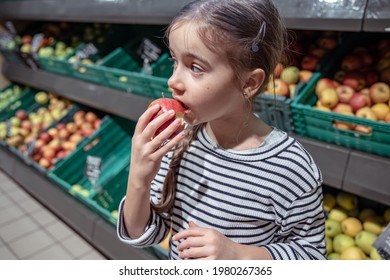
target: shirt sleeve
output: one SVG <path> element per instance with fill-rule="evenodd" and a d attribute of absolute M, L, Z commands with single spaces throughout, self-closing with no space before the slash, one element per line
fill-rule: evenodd
<path fill-rule="evenodd" d="M 156 245 L 162 242 L 168 234 L 170 228 L 168 216 L 166 213 L 161 214 L 157 214 L 155 211 L 151 210 L 151 215 L 148 223 L 142 235 L 138 239 L 133 239 L 128 235 L 124 221 L 123 205 L 125 200 L 125 196 L 121 202 L 118 209 L 117 234 L 119 239 L 123 242 L 129 245 L 136 247 L 146 247 Z M 169 166 L 168 159 L 168 155 L 166 155 L 163 160 L 159 171 L 152 183 L 151 188 L 151 194 L 150 198 L 152 202 L 156 204 L 160 201 L 161 197 L 163 183 Z"/>
<path fill-rule="evenodd" d="M 284 260 L 288 259 L 295 260 L 309 260 L 326 259 L 325 232 L 325 217 L 322 205 L 322 188 L 320 186 L 307 193 L 303 194 L 300 198 L 294 201 L 283 219 L 282 224 L 278 233 L 277 242 L 264 246 L 275 260 Z"/>

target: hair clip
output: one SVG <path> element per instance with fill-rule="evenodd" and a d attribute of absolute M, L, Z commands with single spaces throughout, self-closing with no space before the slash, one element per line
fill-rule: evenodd
<path fill-rule="evenodd" d="M 253 52 L 257 52 L 259 50 L 258 43 L 264 39 L 266 32 L 266 22 L 262 22 L 258 33 L 255 38 L 251 46 L 251 51 Z"/>

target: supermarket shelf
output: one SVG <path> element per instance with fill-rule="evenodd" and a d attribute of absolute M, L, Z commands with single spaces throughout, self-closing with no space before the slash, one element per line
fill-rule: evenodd
<path fill-rule="evenodd" d="M 104 254 L 111 259 L 127 259 L 148 260 L 159 259 L 152 253 L 151 249 L 140 249 L 128 246 L 124 244 L 117 238 L 115 228 L 94 213 L 68 194 L 64 192 L 47 177 L 32 167 L 27 165 L 4 147 L 0 147 L 0 168 L 17 182 L 28 192 L 42 203 L 63 220 L 71 227 L 87 240 L 93 244 Z"/>
<path fill-rule="evenodd" d="M 112 114 L 121 116 L 130 119 L 137 119 L 144 111 L 152 100 L 144 97 L 116 90 L 90 83 L 54 74 L 40 70 L 34 70 L 23 65 L 15 63 L 4 63 L 3 68 L 3 75 L 10 80 L 31 86 L 37 88 L 47 90 L 69 99 L 101 110 Z"/>
<path fill-rule="evenodd" d="M 356 194 L 360 196 L 386 205 L 390 205 L 390 159 L 383 157 L 357 151 L 311 139 L 292 135 L 295 138 L 304 146 L 313 157 L 323 173 L 324 184 L 332 187 Z"/>
<path fill-rule="evenodd" d="M 100 22 L 142 24 L 168 24 L 172 18 L 182 6 L 191 1 L 189 0 L 169 0 L 161 1 L 149 0 L 145 1 L 133 0 L 89 0 L 77 1 L 69 0 L 65 1 L 55 0 L 22 0 L 18 1 L 0 1 L 0 19 L 19 20 L 50 20 L 55 21 Z M 285 21 L 288 28 L 301 29 L 331 30 L 350 31 L 361 31 L 366 7 L 368 3 L 373 2 L 373 6 L 380 4 L 384 6 L 386 1 L 372 0 L 356 0 L 352 1 L 336 0 L 329 1 L 297 0 L 292 1 L 278 0 L 274 0 L 275 4 L 279 9 L 281 14 Z M 381 13 L 380 16 L 385 16 L 384 20 L 389 18 L 387 13 Z M 370 31 L 374 31 L 375 27 L 375 21 Z"/>
<path fill-rule="evenodd" d="M 371 31 L 390 32 L 390 6 L 388 1 L 382 0 L 370 0 L 368 3 L 364 19 L 363 31 Z"/>

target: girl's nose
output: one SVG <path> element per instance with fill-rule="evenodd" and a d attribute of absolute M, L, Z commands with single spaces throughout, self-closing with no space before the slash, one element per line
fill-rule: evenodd
<path fill-rule="evenodd" d="M 168 80 L 168 85 L 174 92 L 179 93 L 183 91 L 184 91 L 184 84 L 180 76 L 178 69 L 174 70 L 171 76 Z"/>

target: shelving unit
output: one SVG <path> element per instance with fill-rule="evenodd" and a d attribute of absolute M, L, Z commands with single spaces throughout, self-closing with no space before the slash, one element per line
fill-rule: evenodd
<path fill-rule="evenodd" d="M 45 0 L 0 1 L 0 20 L 99 22 L 137 24 L 168 24 L 177 11 L 190 0 L 141 1 L 133 0 L 112 1 L 94 0 L 75 1 Z M 50 180 L 14 156 L 6 149 L 0 147 L 0 167 L 20 184 L 78 231 L 88 240 L 92 242 L 108 256 L 114 259 L 155 259 L 159 254 L 153 251 L 131 248 L 122 244 L 117 238 L 114 228 L 54 185 Z M 383 204 L 390 205 L 390 159 L 294 135 L 312 155 L 322 171 L 325 184 L 334 188 L 347 191 Z M 300 0 L 274 0 L 282 15 L 288 28 L 300 29 L 344 31 L 390 32 L 390 5 L 385 5 L 386 1 L 376 0 L 357 0 L 353 1 L 333 0 L 326 1 Z M 118 91 L 94 84 L 38 70 L 33 70 L 26 66 L 7 62 L 3 67 L 3 75 L 10 80 L 52 92 L 80 103 L 133 120 L 137 119 L 147 107 L 151 100 L 134 94 Z"/>

